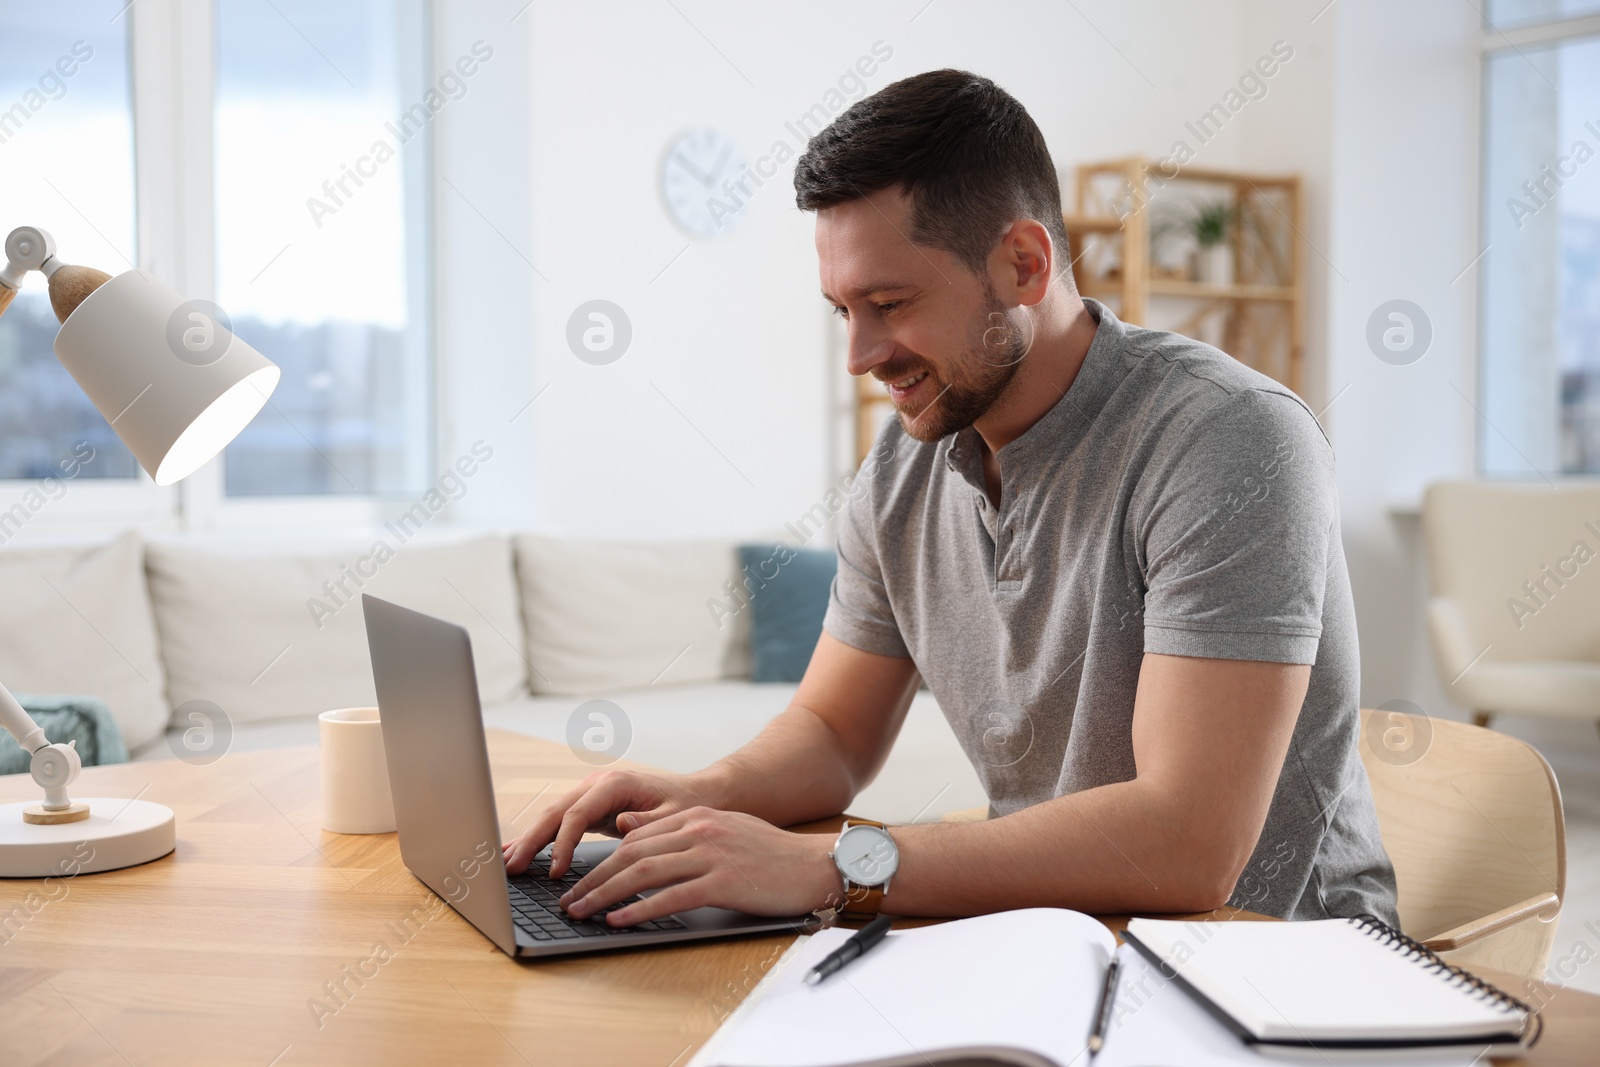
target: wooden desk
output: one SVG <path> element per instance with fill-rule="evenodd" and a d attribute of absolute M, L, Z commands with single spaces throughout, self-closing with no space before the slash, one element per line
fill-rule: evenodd
<path fill-rule="evenodd" d="M 0 928 L 0 1059 L 7 1064 L 235 1064 L 253 1067 L 364 1063 L 680 1067 L 787 947 L 789 937 L 773 936 L 529 964 L 510 960 L 424 888 L 403 868 L 394 836 L 341 836 L 319 830 L 318 752 L 304 748 L 229 755 L 205 768 L 174 761 L 85 769 L 77 790 L 81 795 L 138 796 L 172 806 L 177 816 L 178 852 L 149 866 L 60 882 L 45 901 L 40 881 L 0 881 L 0 918 L 32 897 L 37 910 Z M 506 831 L 525 825 L 535 809 L 591 770 L 559 745 L 491 730 L 490 751 Z M 1600 996 L 1554 989 L 1546 1005 L 1547 1036 L 1528 1065 L 1588 1064 L 1600 1042 Z M 33 797 L 31 778 L 0 776 L 0 802 Z M 388 961 L 368 963 L 358 983 L 346 977 L 382 943 L 388 946 Z M 350 995 L 330 998 L 327 984 L 342 982 Z"/>

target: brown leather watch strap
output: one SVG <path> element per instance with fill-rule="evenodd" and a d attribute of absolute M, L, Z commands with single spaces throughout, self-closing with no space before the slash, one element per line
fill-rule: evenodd
<path fill-rule="evenodd" d="M 877 917 L 881 910 L 884 894 L 882 886 L 853 886 L 845 892 L 844 904 L 839 910 L 839 915 L 843 918 L 854 921 L 868 921 Z"/>
<path fill-rule="evenodd" d="M 847 884 L 843 904 L 837 913 L 844 919 L 855 921 L 869 921 L 877 917 L 880 912 L 885 894 L 883 885 L 867 886 Z M 841 833 L 854 826 L 863 825 L 872 826 L 887 832 L 888 826 L 882 822 L 858 818 L 846 818 L 841 827 Z"/>

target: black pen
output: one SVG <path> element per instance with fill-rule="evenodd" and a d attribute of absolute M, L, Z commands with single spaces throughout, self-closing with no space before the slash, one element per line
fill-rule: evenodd
<path fill-rule="evenodd" d="M 1091 1058 L 1103 1048 L 1105 1034 L 1109 1023 L 1119 968 L 1119 960 L 1113 955 L 1108 967 L 1093 1029 L 1088 1039 L 1088 1050 Z"/>
<path fill-rule="evenodd" d="M 804 980 L 807 985 L 815 985 L 863 954 L 880 942 L 889 931 L 893 923 L 889 916 L 880 915 L 858 931 L 844 944 L 827 956 L 808 972 Z"/>

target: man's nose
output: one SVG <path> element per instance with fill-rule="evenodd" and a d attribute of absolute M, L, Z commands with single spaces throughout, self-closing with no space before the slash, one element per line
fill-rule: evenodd
<path fill-rule="evenodd" d="M 855 376 L 867 374 L 875 367 L 888 361 L 896 350 L 894 344 L 885 332 L 873 329 L 869 326 L 858 326 L 852 322 L 850 327 L 847 366 L 848 372 Z"/>

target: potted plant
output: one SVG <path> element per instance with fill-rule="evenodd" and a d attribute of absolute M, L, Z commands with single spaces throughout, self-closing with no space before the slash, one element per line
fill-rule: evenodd
<path fill-rule="evenodd" d="M 1236 209 L 1225 199 L 1189 205 L 1158 218 L 1152 230 L 1154 257 L 1151 267 L 1159 273 L 1166 271 L 1181 275 L 1185 273 L 1190 280 L 1210 285 L 1225 286 L 1233 283 L 1232 248 L 1228 238 L 1238 219 Z M 1166 267 L 1180 263 L 1186 252 L 1187 256 L 1186 272 L 1184 266 Z"/>
<path fill-rule="evenodd" d="M 1192 255 L 1192 273 L 1197 282 L 1220 286 L 1231 285 L 1233 278 L 1232 250 L 1227 240 L 1234 221 L 1235 209 L 1226 201 L 1219 200 L 1199 205 L 1187 221 L 1187 232 L 1197 245 Z"/>

